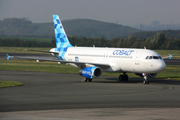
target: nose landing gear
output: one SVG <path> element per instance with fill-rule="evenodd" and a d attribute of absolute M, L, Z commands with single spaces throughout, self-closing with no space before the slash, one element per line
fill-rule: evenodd
<path fill-rule="evenodd" d="M 147 78 L 148 78 L 148 74 L 147 73 L 143 73 L 144 79 L 143 83 L 145 84 L 149 84 L 149 82 Z"/>

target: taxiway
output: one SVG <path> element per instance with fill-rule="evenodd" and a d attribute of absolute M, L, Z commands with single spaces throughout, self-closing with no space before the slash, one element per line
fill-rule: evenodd
<path fill-rule="evenodd" d="M 10 119 L 14 118 L 18 120 L 21 119 L 32 119 L 57 118 L 65 120 L 75 120 L 104 119 L 117 119 L 120 117 L 123 119 L 148 119 L 152 118 L 161 119 L 178 119 L 180 116 L 179 112 L 180 108 L 180 81 L 166 80 L 154 79 L 150 79 L 150 85 L 142 85 L 143 78 L 131 78 L 126 82 L 118 82 L 118 77 L 107 76 L 103 76 L 99 79 L 95 79 L 90 83 L 85 83 L 81 81 L 82 77 L 77 74 L 59 74 L 51 73 L 31 72 L 9 71 L 0 71 L 0 80 L 5 81 L 16 81 L 24 83 L 26 85 L 20 87 L 0 88 L 0 117 L 2 120 L 6 119 Z"/>

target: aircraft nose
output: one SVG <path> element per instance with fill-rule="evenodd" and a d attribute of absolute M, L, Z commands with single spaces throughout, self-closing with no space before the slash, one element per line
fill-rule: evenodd
<path fill-rule="evenodd" d="M 165 64 L 164 60 L 161 60 L 158 65 L 158 67 L 159 71 L 163 71 L 166 67 L 166 62 Z"/>

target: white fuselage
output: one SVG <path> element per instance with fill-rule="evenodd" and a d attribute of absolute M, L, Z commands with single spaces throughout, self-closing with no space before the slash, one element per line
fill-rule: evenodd
<path fill-rule="evenodd" d="M 67 61 L 85 62 L 90 63 L 97 63 L 102 64 L 102 63 L 111 65 L 109 66 L 111 67 L 107 69 L 103 69 L 104 72 L 124 72 L 143 73 L 157 73 L 165 69 L 166 65 L 163 59 L 161 59 L 160 55 L 157 53 L 151 50 L 144 49 L 140 49 L 120 48 L 108 48 L 88 47 L 69 47 L 67 51 L 64 56 Z M 150 59 L 146 59 L 146 58 L 148 55 Z"/>

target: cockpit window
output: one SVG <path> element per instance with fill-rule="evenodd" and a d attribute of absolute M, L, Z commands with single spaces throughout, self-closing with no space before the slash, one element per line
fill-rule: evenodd
<path fill-rule="evenodd" d="M 161 58 L 163 57 L 159 56 L 158 55 L 159 59 L 163 59 Z"/>
<path fill-rule="evenodd" d="M 162 59 L 161 56 L 148 56 L 144 59 Z"/>
<path fill-rule="evenodd" d="M 159 57 L 157 56 L 153 56 L 153 59 L 159 59 Z"/>

